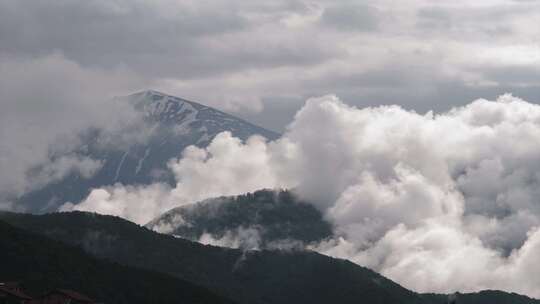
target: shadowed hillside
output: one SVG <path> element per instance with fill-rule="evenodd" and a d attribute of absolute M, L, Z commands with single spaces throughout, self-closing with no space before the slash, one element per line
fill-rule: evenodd
<path fill-rule="evenodd" d="M 127 265 L 140 267 L 169 274 L 204 286 L 241 303 L 443 303 L 447 303 L 449 297 L 445 295 L 420 295 L 410 291 L 374 272 L 347 261 L 328 257 L 313 252 L 299 251 L 245 251 L 207 246 L 166 235 L 159 234 L 117 217 L 78 212 L 71 213 L 58 213 L 38 216 L 34 215 L 9 213 L 0 213 L 0 218 L 12 224 L 79 247 L 93 255 Z M 540 303 L 539 301 L 513 294 L 498 292 L 485 292 L 480 294 L 459 295 L 456 303 L 507 303 L 494 301 L 511 299 L 517 303 Z"/>
<path fill-rule="evenodd" d="M 0 259 L 2 263 L 0 270 L 0 281 L 19 281 L 31 295 L 37 296 L 56 288 L 62 288 L 78 290 L 99 301 L 110 303 L 232 303 L 234 302 L 218 296 L 206 289 L 189 282 L 162 273 L 125 266 L 112 262 L 100 260 L 87 254 L 79 248 L 72 247 L 46 237 L 22 230 L 0 221 Z"/>

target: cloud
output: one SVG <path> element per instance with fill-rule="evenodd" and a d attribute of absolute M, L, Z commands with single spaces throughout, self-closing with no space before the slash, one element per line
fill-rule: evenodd
<path fill-rule="evenodd" d="M 540 194 L 540 157 L 537 153 L 540 141 L 540 107 L 510 95 L 503 95 L 495 101 L 480 99 L 440 114 L 419 114 L 394 105 L 359 109 L 346 105 L 333 95 L 309 99 L 281 139 L 269 143 L 256 136 L 244 143 L 226 133 L 219 135 L 207 149 L 188 148 L 180 159 L 171 161 L 170 166 L 179 182 L 174 189 L 159 189 L 160 196 L 144 194 L 157 186 L 134 190 L 126 186 L 94 190 L 86 201 L 70 209 L 110 212 L 141 222 L 165 209 L 214 196 L 236 194 L 262 188 L 292 188 L 301 198 L 314 204 L 335 227 L 335 238 L 308 247 L 326 254 L 348 259 L 378 271 L 405 286 L 421 292 L 438 292 L 471 291 L 492 288 L 518 292 L 540 297 L 540 289 L 532 257 L 539 254 L 540 208 L 536 199 Z M 206 235 L 203 241 L 214 244 L 242 246 L 245 234 L 231 232 L 224 236 Z"/>
<path fill-rule="evenodd" d="M 537 44 L 533 43 L 538 35 L 539 2 L 529 1 L 493 1 L 485 2 L 441 1 L 361 1 L 316 1 L 284 0 L 257 3 L 234 0 L 205 2 L 201 1 L 172 1 L 120 0 L 112 2 L 99 0 L 79 2 L 45 0 L 37 2 L 8 0 L 0 2 L 0 55 L 14 60 L 44 58 L 53 54 L 59 54 L 82 69 L 113 72 L 122 69 L 130 72 L 129 78 L 136 77 L 142 79 L 136 90 L 152 88 L 250 117 L 270 128 L 281 131 L 285 125 L 274 105 L 279 101 L 289 103 L 287 117 L 300 109 L 298 101 L 332 92 L 336 93 L 349 103 L 361 107 L 395 103 L 420 112 L 431 110 L 445 111 L 478 95 L 493 98 L 509 90 L 537 103 L 540 84 L 534 76 L 539 65 Z M 122 85 L 118 78 L 109 83 Z"/>
<path fill-rule="evenodd" d="M 166 205 L 170 204 L 168 196 L 170 189 L 165 185 L 159 184 L 155 184 L 147 186 L 126 186 L 118 184 L 113 186 L 102 188 L 92 190 L 86 199 L 77 205 L 68 202 L 61 206 L 59 210 L 64 211 L 78 210 L 83 211 L 92 211 L 104 214 L 120 216 L 143 225 L 150 218 L 157 215 L 160 210 L 167 209 Z"/>
<path fill-rule="evenodd" d="M 128 71 L 120 69 L 113 71 L 86 69 L 58 54 L 30 59 L 23 59 L 0 56 L 0 157 L 0 198 L 7 201 L 54 180 L 74 170 L 80 172 L 82 177 L 89 177 L 100 165 L 96 160 L 88 159 L 78 148 L 82 147 L 79 135 L 92 127 L 110 131 L 102 134 L 114 134 L 113 130 L 128 130 L 125 126 L 135 126 L 140 120 L 135 112 L 128 104 L 109 101 L 114 95 L 139 84 L 139 78 L 130 76 Z"/>
<path fill-rule="evenodd" d="M 206 232 L 202 234 L 198 240 L 202 244 L 246 250 L 259 250 L 263 249 L 278 250 L 302 250 L 306 248 L 306 244 L 301 241 L 290 239 L 286 239 L 274 240 L 266 243 L 261 236 L 264 232 L 264 227 L 256 225 L 254 226 L 245 227 L 241 226 L 234 229 L 224 231 L 218 235 L 216 235 Z M 157 231 L 155 228 L 161 228 L 159 227 L 152 227 Z"/>
<path fill-rule="evenodd" d="M 378 11 L 373 7 L 366 5 L 357 5 L 335 5 L 325 8 L 321 18 L 322 22 L 326 25 L 342 30 L 372 31 L 377 29 L 379 18 L 377 17 Z"/>
<path fill-rule="evenodd" d="M 169 219 L 171 220 L 164 221 L 166 220 L 161 220 L 153 223 L 151 227 L 151 229 L 159 233 L 167 234 L 171 234 L 178 227 L 185 226 L 190 228 L 191 224 L 185 220 L 183 216 L 180 214 L 175 214 L 174 216 Z"/>
<path fill-rule="evenodd" d="M 202 3 L 198 1 L 163 1 L 158 3 L 141 0 L 131 1 L 92 1 L 81 3 L 65 1 L 46 1 L 30 4 L 17 1 L 2 2 L 0 19 L 3 31 L 0 52 L 22 56 L 40 56 L 59 51 L 67 58 L 86 67 L 106 68 L 123 66 L 150 77 L 186 79 L 203 77 L 207 75 L 218 75 L 230 70 L 244 69 L 255 66 L 296 65 L 320 60 L 325 53 L 318 50 L 309 53 L 301 53 L 299 49 L 282 45 L 283 35 L 274 35 L 274 31 L 267 33 L 266 39 L 256 39 L 255 33 L 264 30 L 265 23 L 277 20 L 277 15 L 282 13 L 280 8 L 262 4 L 243 4 L 238 1 L 218 1 L 211 3 Z M 70 30 L 66 29 L 65 24 L 70 24 Z M 20 26 L 24 19 L 25 27 Z"/>
<path fill-rule="evenodd" d="M 540 218 L 536 199 L 540 181 L 536 164 L 539 160 L 535 152 L 540 134 L 540 107 L 505 94 L 496 101 L 478 100 L 446 113 L 421 115 L 395 107 L 357 109 L 346 106 L 332 96 L 311 100 L 297 115 L 286 136 L 300 151 L 301 159 L 292 161 L 298 168 L 288 164 L 298 175 L 297 191 L 318 206 L 335 226 L 340 239 L 325 242 L 313 248 L 330 255 L 346 258 L 374 269 L 408 287 L 421 292 L 471 291 L 490 288 L 521 292 L 538 297 L 540 290 L 531 283 L 539 284 L 534 276 L 523 276 L 524 252 L 535 250 L 537 228 Z"/>
<path fill-rule="evenodd" d="M 60 180 L 69 174 L 73 173 L 83 178 L 91 178 L 103 165 L 103 161 L 93 159 L 88 157 L 77 155 L 63 155 L 56 159 L 53 159 L 41 166 L 30 171 L 28 174 L 29 183 L 33 185 L 33 187 L 38 188 L 52 182 L 58 181 Z"/>
<path fill-rule="evenodd" d="M 471 291 L 489 288 L 508 290 L 539 296 L 536 277 L 523 275 L 524 253 L 534 250 L 540 215 L 536 200 L 539 184 L 537 146 L 540 135 L 540 107 L 505 94 L 496 101 L 478 100 L 446 113 L 421 115 L 395 107 L 355 109 L 342 104 L 333 97 L 312 100 L 299 112 L 286 137 L 296 143 L 301 160 L 293 160 L 295 173 L 299 172 L 297 190 L 320 208 L 337 228 L 336 232 L 343 238 L 313 247 L 324 253 L 349 259 L 374 269 L 408 287 L 423 292 Z"/>
<path fill-rule="evenodd" d="M 260 248 L 261 238 L 258 229 L 252 228 L 239 227 L 232 231 L 227 231 L 220 237 L 216 237 L 208 233 L 203 233 L 199 240 L 200 243 L 210 245 L 223 247 L 236 248 L 241 248 L 247 250 L 257 250 Z"/>
<path fill-rule="evenodd" d="M 242 16 L 227 10 L 219 10 L 219 6 L 197 5 L 190 1 L 180 3 L 176 1 L 164 1 L 160 3 L 152 3 L 139 0 L 135 1 L 117 1 L 113 3 L 105 1 L 92 1 L 77 3 L 66 1 L 46 1 L 30 4 L 17 1 L 3 1 L 1 15 L 3 33 L 0 51 L 29 56 L 44 55 L 61 50 L 65 57 L 84 66 L 103 67 L 126 65 L 136 70 L 144 68 L 150 72 L 171 73 L 171 69 L 166 67 L 167 62 L 178 68 L 183 64 L 194 73 L 197 69 L 197 51 L 202 45 L 200 38 L 242 28 L 244 22 Z M 180 51 L 186 55 L 173 60 L 171 55 Z M 160 54 L 164 60 L 151 60 Z M 25 28 L 20 27 L 20 22 L 25 22 Z M 70 24 L 70 30 L 66 29 L 65 24 Z"/>
<path fill-rule="evenodd" d="M 88 197 L 79 204 L 67 203 L 60 207 L 62 211 L 76 210 L 89 211 L 120 216 L 141 224 L 145 224 L 165 212 L 175 207 L 200 201 L 206 199 L 226 195 L 236 195 L 255 191 L 270 185 L 278 188 L 282 183 L 267 165 L 271 154 L 264 138 L 257 136 L 251 137 L 245 144 L 239 139 L 234 137 L 228 132 L 218 134 L 207 148 L 200 148 L 193 146 L 186 148 L 179 159 L 174 159 L 169 162 L 169 168 L 173 173 L 177 182 L 174 188 L 164 184 L 156 184 L 149 186 L 114 185 L 109 187 L 92 190 Z M 237 157 L 242 154 L 241 160 Z"/>

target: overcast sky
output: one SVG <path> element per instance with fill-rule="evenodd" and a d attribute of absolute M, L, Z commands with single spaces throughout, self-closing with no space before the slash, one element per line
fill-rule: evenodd
<path fill-rule="evenodd" d="M 440 111 L 482 97 L 491 99 L 507 91 L 533 102 L 540 101 L 540 2 L 532 0 L 430 1 L 421 0 L 379 1 L 305 1 L 295 0 L 251 1 L 151 1 L 137 0 L 51 1 L 1 0 L 0 5 L 0 81 L 5 81 L 14 71 L 27 73 L 17 88 L 24 87 L 27 94 L 35 91 L 30 82 L 39 87 L 41 76 L 62 97 L 69 96 L 69 102 L 76 102 L 77 91 L 93 97 L 120 95 L 151 88 L 204 103 L 236 114 L 280 132 L 307 98 L 333 92 L 348 104 L 360 106 L 387 104 L 396 104 L 422 112 L 432 109 Z M 40 69 L 53 61 L 54 72 L 33 74 L 33 69 Z M 9 98 L 21 99 L 11 91 Z"/>
<path fill-rule="evenodd" d="M 443 111 L 479 98 L 493 100 L 506 91 L 533 103 L 540 100 L 540 1 L 528 0 L 448 0 L 312 1 L 290 0 L 255 1 L 145 0 L 39 0 L 0 0 L 0 169 L 9 174 L 0 175 L 0 188 L 21 192 L 26 169 L 49 160 L 52 144 L 92 125 L 102 126 L 120 120 L 118 113 L 127 111 L 109 102 L 112 97 L 149 89 L 153 89 L 213 106 L 276 131 L 283 131 L 309 97 L 334 94 L 347 104 L 360 107 L 393 103 L 421 113 L 431 110 Z"/>
<path fill-rule="evenodd" d="M 492 98 L 507 91 L 533 102 L 540 101 L 540 2 L 535 0 L 431 1 L 420 0 L 380 1 L 311 1 L 289 0 L 255 1 L 202 1 L 180 0 L 149 1 L 139 0 L 49 1 L 1 0 L 0 5 L 0 58 L 3 78 L 8 77 L 12 69 L 24 69 L 29 72 L 41 63 L 56 60 L 59 88 L 66 78 L 97 91 L 95 96 L 119 95 L 150 88 L 205 103 L 242 116 L 275 130 L 281 131 L 307 97 L 333 93 L 349 104 L 361 106 L 384 104 L 396 104 L 422 112 L 432 109 L 441 110 L 466 103 L 478 97 Z M 64 90 L 81 90 L 73 87 Z M 75 68 L 77 75 L 71 79 Z"/>

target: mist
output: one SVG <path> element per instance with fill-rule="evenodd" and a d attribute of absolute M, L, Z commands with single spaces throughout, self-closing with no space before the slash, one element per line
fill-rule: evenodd
<path fill-rule="evenodd" d="M 540 254 L 539 232 L 540 210 L 537 200 L 539 193 L 540 106 L 506 94 L 493 101 L 481 99 L 443 113 L 427 113 L 423 115 L 394 106 L 359 108 L 348 106 L 332 95 L 307 100 L 280 140 L 269 142 L 256 135 L 245 143 L 225 132 L 217 136 L 207 148 L 190 147 L 168 165 L 177 178 L 176 187 L 168 188 L 162 185 L 136 187 L 119 185 L 95 190 L 80 205 L 66 204 L 61 210 L 84 210 L 119 215 L 142 224 L 173 207 L 193 203 L 208 197 L 239 194 L 263 188 L 288 188 L 319 209 L 335 227 L 335 238 L 309 247 L 322 253 L 350 260 L 378 271 L 408 288 L 421 292 L 474 291 L 484 289 L 502 289 L 538 297 L 540 292 L 534 257 Z M 205 243 L 238 244 L 227 234 L 227 239 L 214 240 L 205 235 Z M 256 241 L 257 235 L 251 232 L 234 234 L 235 238 L 245 235 Z"/>

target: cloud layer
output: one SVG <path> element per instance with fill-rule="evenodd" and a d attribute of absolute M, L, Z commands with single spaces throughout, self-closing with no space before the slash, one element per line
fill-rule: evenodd
<path fill-rule="evenodd" d="M 108 83 L 118 91 L 125 87 L 127 80 L 140 79 L 138 90 L 151 88 L 235 112 L 273 129 L 282 130 L 288 121 L 279 119 L 285 112 L 288 117 L 299 109 L 306 98 L 334 92 L 348 102 L 361 107 L 399 102 L 405 108 L 423 112 L 431 109 L 446 110 L 479 96 L 494 97 L 508 91 L 538 101 L 540 61 L 538 44 L 540 7 L 539 1 L 496 0 L 492 1 L 363 0 L 328 1 L 280 0 L 256 3 L 237 0 L 200 1 L 94 0 L 81 2 L 44 0 L 40 2 L 5 0 L 0 3 L 0 56 L 12 60 L 38 60 L 56 53 L 79 67 L 84 74 L 92 75 L 96 70 L 112 74 L 119 70 L 129 71 L 125 78 L 106 77 Z M 2 71 L 2 75 L 9 75 L 11 70 Z"/>
<path fill-rule="evenodd" d="M 94 170 L 97 165 L 96 160 L 72 153 L 75 148 L 80 146 L 79 134 L 93 127 L 98 127 L 105 130 L 123 130 L 126 124 L 137 124 L 141 121 L 132 107 L 125 103 L 109 101 L 114 95 L 139 83 L 137 77 L 133 77 L 125 70 L 106 71 L 101 69 L 88 70 L 58 54 L 53 54 L 42 57 L 25 59 L 3 56 L 0 52 L 0 169 L 0 202 L 16 197 L 30 190 L 60 178 L 73 170 L 82 172 L 85 177 Z M 39 167 L 46 171 L 36 175 L 35 169 Z"/>
<path fill-rule="evenodd" d="M 235 195 L 255 191 L 270 185 L 281 185 L 269 164 L 270 153 L 264 138 L 256 136 L 251 138 L 245 143 L 237 138 L 232 137 L 229 132 L 223 132 L 214 138 L 210 145 L 204 149 L 193 146 L 186 148 L 179 159 L 174 159 L 169 162 L 169 168 L 173 172 L 177 182 L 175 187 L 171 188 L 167 185 L 159 184 L 148 186 L 127 186 L 118 184 L 110 187 L 92 190 L 88 197 L 79 204 L 67 203 L 62 206 L 61 210 L 66 211 L 71 210 L 92 211 L 120 216 L 144 225 L 151 220 L 174 207 L 224 195 Z"/>
<path fill-rule="evenodd" d="M 0 2 L 0 190 L 0 208 L 12 207 L 10 198 L 23 194 L 35 186 L 28 176 L 29 169 L 48 164 L 59 148 L 64 151 L 73 146 L 78 132 L 92 126 L 107 125 L 117 120 L 116 114 L 130 111 L 105 102 L 112 97 L 152 88 L 234 112 L 254 122 L 275 130 L 283 130 L 307 97 L 335 92 L 349 103 L 363 107 L 397 102 L 405 108 L 423 112 L 430 109 L 445 110 L 478 96 L 494 96 L 510 90 L 533 101 L 538 101 L 540 61 L 537 38 L 540 33 L 537 24 L 540 10 L 538 1 L 519 1 L 503 0 L 490 2 L 450 1 L 350 1 L 325 1 L 281 0 L 270 3 L 250 3 L 234 0 L 206 2 L 196 1 L 96 0 L 80 2 L 43 0 L 38 2 L 7 0 Z"/>
<path fill-rule="evenodd" d="M 76 209 L 112 213 L 143 223 L 151 217 L 169 208 L 213 196 L 236 194 L 262 188 L 291 187 L 304 199 L 313 203 L 336 228 L 336 237 L 311 247 L 325 254 L 349 259 L 378 271 L 405 286 L 421 292 L 452 292 L 496 288 L 540 297 L 537 258 L 540 253 L 540 209 L 538 201 L 540 185 L 540 107 L 509 95 L 504 95 L 493 101 L 481 99 L 442 114 L 429 113 L 422 115 L 393 106 L 360 109 L 346 105 L 333 95 L 308 100 L 282 138 L 274 143 L 255 137 L 244 143 L 226 133 L 219 135 L 207 149 L 188 148 L 180 159 L 171 161 L 170 166 L 179 182 L 174 189 L 164 189 L 157 186 L 141 189 L 120 186 L 96 190 Z M 253 233 L 237 233 L 230 236 L 232 245 L 244 234 L 255 240 Z M 203 241 L 228 243 L 224 240 L 213 240 L 210 236 Z"/>

